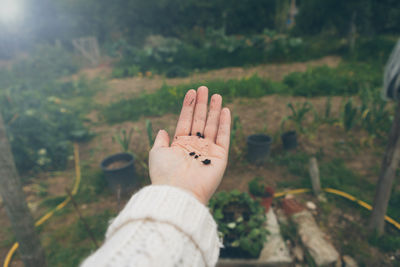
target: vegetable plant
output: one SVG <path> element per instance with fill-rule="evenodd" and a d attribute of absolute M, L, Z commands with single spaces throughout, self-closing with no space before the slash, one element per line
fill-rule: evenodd
<path fill-rule="evenodd" d="M 266 240 L 268 232 L 264 226 L 266 218 L 264 208 L 256 201 L 251 198 L 247 193 L 243 193 L 237 190 L 234 190 L 230 192 L 221 192 L 216 194 L 210 201 L 209 205 L 213 215 L 218 225 L 218 229 L 223 240 L 224 248 L 221 252 L 221 256 L 229 257 L 252 258 L 258 257 Z"/>
<path fill-rule="evenodd" d="M 146 120 L 146 129 L 149 143 L 150 147 L 152 146 L 154 142 L 153 131 L 152 124 L 150 120 Z"/>
<path fill-rule="evenodd" d="M 271 194 L 267 189 L 267 188 L 262 182 L 263 177 L 255 177 L 255 178 L 251 180 L 248 184 L 248 186 L 250 194 L 256 197 L 270 197 L 271 195 Z"/>
<path fill-rule="evenodd" d="M 123 152 L 127 152 L 129 151 L 129 147 L 131 140 L 133 132 L 133 128 L 131 128 L 128 133 L 125 129 L 123 129 L 112 137 L 113 142 L 117 142 L 121 147 Z"/>
<path fill-rule="evenodd" d="M 342 123 L 345 130 L 348 131 L 352 129 L 356 124 L 357 122 L 358 112 L 358 108 L 353 105 L 353 101 L 352 98 L 349 98 L 344 105 L 344 109 L 342 113 Z"/>
<path fill-rule="evenodd" d="M 305 129 L 303 126 L 303 121 L 305 120 L 306 116 L 309 112 L 313 110 L 313 107 L 311 103 L 307 101 L 302 104 L 302 105 L 298 102 L 293 105 L 292 103 L 288 103 L 287 106 L 292 112 L 292 114 L 283 118 L 282 122 L 281 123 L 281 132 L 282 130 L 283 132 L 286 121 L 292 121 L 295 127 L 299 132 L 304 133 L 305 133 Z"/>

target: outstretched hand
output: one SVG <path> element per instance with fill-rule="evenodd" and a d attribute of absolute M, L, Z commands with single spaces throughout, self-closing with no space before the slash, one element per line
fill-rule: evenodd
<path fill-rule="evenodd" d="M 159 131 L 155 140 L 153 147 L 150 152 L 149 161 L 150 177 L 153 184 L 164 185 L 169 185 L 181 188 L 191 192 L 204 204 L 207 204 L 212 195 L 216 190 L 222 179 L 227 164 L 230 138 L 230 132 L 231 116 L 228 108 L 221 109 L 222 103 L 222 97 L 216 94 L 211 97 L 209 112 L 207 116 L 208 102 L 208 88 L 204 86 L 198 88 L 197 92 L 192 89 L 188 91 L 184 99 L 180 116 L 178 121 L 174 137 L 171 146 L 168 134 L 164 129 Z"/>

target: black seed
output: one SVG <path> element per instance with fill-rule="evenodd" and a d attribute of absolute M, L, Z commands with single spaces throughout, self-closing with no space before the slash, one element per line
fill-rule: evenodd
<path fill-rule="evenodd" d="M 196 159 L 200 156 L 197 155 L 195 155 L 195 159 Z"/>
<path fill-rule="evenodd" d="M 204 134 L 200 137 L 204 139 L 205 138 Z"/>
<path fill-rule="evenodd" d="M 201 162 L 205 165 L 207 165 L 211 163 L 211 160 L 207 159 L 205 159 L 205 160 Z"/>
<path fill-rule="evenodd" d="M 201 133 L 199 131 L 198 133 L 197 131 L 196 136 L 201 137 L 202 137 Z"/>
<path fill-rule="evenodd" d="M 194 156 L 195 154 L 195 152 L 190 152 L 189 154 L 190 156 Z"/>

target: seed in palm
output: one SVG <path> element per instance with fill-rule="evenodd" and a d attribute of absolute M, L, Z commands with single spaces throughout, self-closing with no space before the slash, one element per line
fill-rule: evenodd
<path fill-rule="evenodd" d="M 205 165 L 207 165 L 211 163 L 211 160 L 207 159 L 206 159 L 201 162 Z"/>
<path fill-rule="evenodd" d="M 194 156 L 195 154 L 195 152 L 190 152 L 189 154 L 190 156 Z"/>

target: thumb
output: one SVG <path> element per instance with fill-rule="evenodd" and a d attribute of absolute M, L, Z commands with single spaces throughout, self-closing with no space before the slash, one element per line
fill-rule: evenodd
<path fill-rule="evenodd" d="M 165 147 L 169 147 L 169 137 L 168 133 L 164 130 L 160 130 L 157 135 L 154 142 L 153 149 L 156 148 Z"/>

